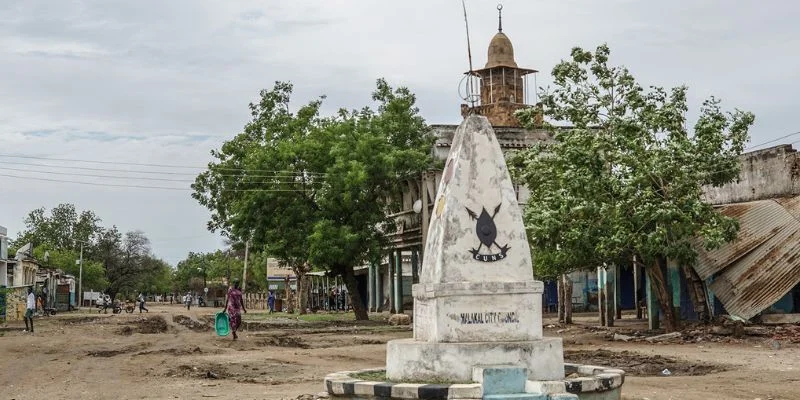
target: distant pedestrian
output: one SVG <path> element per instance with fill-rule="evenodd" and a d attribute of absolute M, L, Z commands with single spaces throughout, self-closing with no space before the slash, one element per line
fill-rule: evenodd
<path fill-rule="evenodd" d="M 141 314 L 143 310 L 149 313 L 149 311 L 145 306 L 145 295 L 144 297 L 143 293 L 139 293 L 137 300 L 139 304 L 139 310 Z"/>
<path fill-rule="evenodd" d="M 268 302 L 269 312 L 270 314 L 274 312 L 275 306 L 275 296 L 273 292 L 271 291 L 269 291 L 268 298 Z"/>
<path fill-rule="evenodd" d="M 34 333 L 33 320 L 33 316 L 36 310 L 36 297 L 34 293 L 32 287 L 28 287 L 28 293 L 26 299 L 26 310 L 24 318 L 26 326 L 25 332 Z"/>
<path fill-rule="evenodd" d="M 241 323 L 241 312 L 247 313 L 243 299 L 243 293 L 240 288 L 240 284 L 238 280 L 233 280 L 233 287 L 229 289 L 226 298 L 225 308 L 229 318 L 229 326 L 233 334 L 233 340 L 238 339 L 237 330 Z"/>
<path fill-rule="evenodd" d="M 191 293 L 189 292 L 188 291 L 184 297 L 184 303 L 186 304 L 187 310 L 190 310 L 190 307 L 193 299 Z"/>

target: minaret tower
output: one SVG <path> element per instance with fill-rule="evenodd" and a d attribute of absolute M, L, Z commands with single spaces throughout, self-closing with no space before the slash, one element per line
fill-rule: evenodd
<path fill-rule="evenodd" d="M 520 123 L 514 115 L 514 111 L 532 106 L 525 104 L 528 91 L 526 75 L 538 72 L 537 70 L 518 67 L 514 57 L 514 51 L 511 41 L 502 29 L 502 5 L 498 5 L 498 31 L 491 40 L 488 50 L 487 62 L 484 68 L 466 73 L 476 76 L 480 79 L 480 105 L 476 105 L 472 111 L 487 118 L 493 127 L 520 127 Z M 468 105 L 464 104 L 462 108 L 462 116 L 469 114 L 471 109 Z"/>

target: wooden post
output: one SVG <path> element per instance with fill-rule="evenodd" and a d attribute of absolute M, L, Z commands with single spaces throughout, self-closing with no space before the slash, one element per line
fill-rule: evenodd
<path fill-rule="evenodd" d="M 614 301 L 615 319 L 622 319 L 621 291 L 621 267 L 618 265 L 614 265 Z"/>
<path fill-rule="evenodd" d="M 395 251 L 395 255 L 396 263 L 395 261 L 396 291 L 396 309 L 397 313 L 403 313 L 404 309 L 403 302 L 404 304 L 403 295 L 403 275 L 402 252 L 401 248 Z"/>
<path fill-rule="evenodd" d="M 557 281 L 557 313 L 559 322 L 564 322 L 565 312 L 565 297 L 564 282 L 563 277 L 559 277 Z"/>
<path fill-rule="evenodd" d="M 395 267 L 395 260 L 393 256 L 393 250 L 388 253 L 388 269 L 389 291 L 389 310 L 391 314 L 396 314 L 396 287 L 394 275 Z"/>
<path fill-rule="evenodd" d="M 317 309 L 318 308 L 316 296 L 317 290 L 315 287 L 315 281 L 316 283 L 315 275 L 308 275 L 309 279 L 310 288 L 309 295 L 309 307 L 313 310 Z"/>
<path fill-rule="evenodd" d="M 614 301 L 615 299 L 615 294 L 614 292 L 616 279 L 614 275 L 615 267 L 616 266 L 612 265 L 605 268 L 604 267 L 605 288 L 605 306 L 604 306 L 606 314 L 606 326 L 610 327 L 614 327 L 615 309 Z"/>
<path fill-rule="evenodd" d="M 572 324 L 572 303 L 573 283 L 568 274 L 564 274 L 563 277 L 564 296 L 565 300 L 564 305 L 564 324 Z"/>
<path fill-rule="evenodd" d="M 632 258 L 633 275 L 634 285 L 634 299 L 636 314 L 636 318 L 640 320 L 643 316 L 642 312 L 642 308 L 640 304 L 641 299 L 639 295 L 640 275 L 640 267 L 638 264 L 635 254 Z"/>
<path fill-rule="evenodd" d="M 376 311 L 383 311 L 382 309 L 384 301 L 384 295 L 383 276 L 386 276 L 383 272 L 381 262 L 380 264 L 380 260 L 376 265 L 376 277 L 375 275 L 376 283 L 375 281 L 377 296 Z"/>
<path fill-rule="evenodd" d="M 646 301 L 648 321 L 648 329 L 653 330 L 659 328 L 659 306 L 658 301 L 653 290 L 651 279 L 649 275 L 650 274 L 646 274 L 646 284 L 645 288 L 646 292 Z M 652 268 L 655 266 L 651 266 L 648 268 Z"/>
<path fill-rule="evenodd" d="M 605 309 L 606 305 L 606 289 L 605 272 L 604 268 L 601 266 L 597 268 L 597 275 L 598 297 L 598 308 L 600 324 L 602 326 L 606 326 L 606 320 L 607 314 Z"/>
<path fill-rule="evenodd" d="M 330 293 L 329 278 L 326 273 L 326 275 L 324 281 L 324 299 L 326 311 L 330 311 L 331 307 L 330 306 L 330 296 L 329 298 Z"/>
<path fill-rule="evenodd" d="M 373 308 L 375 312 L 378 312 L 381 305 L 380 277 L 380 262 L 376 262 L 372 264 L 373 272 L 373 280 L 369 282 L 373 289 L 374 298 L 373 299 Z"/>
<path fill-rule="evenodd" d="M 370 264 L 368 267 L 368 286 L 367 290 L 368 298 L 367 311 L 369 312 L 373 311 L 374 300 L 375 296 L 374 285 L 374 265 Z"/>

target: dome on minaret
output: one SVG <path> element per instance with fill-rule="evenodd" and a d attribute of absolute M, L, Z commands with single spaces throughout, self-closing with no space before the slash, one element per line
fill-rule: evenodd
<path fill-rule="evenodd" d="M 488 50 L 487 62 L 485 68 L 490 68 L 502 66 L 514 68 L 518 67 L 514 57 L 514 52 L 512 44 L 507 35 L 500 31 L 491 40 Z"/>

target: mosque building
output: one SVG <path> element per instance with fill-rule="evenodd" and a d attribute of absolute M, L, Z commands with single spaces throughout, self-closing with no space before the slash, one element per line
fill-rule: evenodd
<path fill-rule="evenodd" d="M 434 202 L 443 171 L 437 168 L 426 171 L 419 180 L 407 181 L 406 186 L 397 199 L 403 202 L 396 208 L 401 210 L 391 215 L 397 222 L 397 231 L 386 235 L 389 239 L 388 258 L 382 264 L 367 267 L 368 276 L 360 292 L 368 294 L 367 304 L 370 310 L 400 312 L 411 305 L 411 286 L 418 281 L 418 272 Z M 486 63 L 483 68 L 466 72 L 466 83 L 477 87 L 476 94 L 465 99 L 469 104 L 460 105 L 462 117 L 472 113 L 485 116 L 493 127 L 503 152 L 525 149 L 536 143 L 552 141 L 550 133 L 543 128 L 525 129 L 515 115 L 516 111 L 537 106 L 525 102 L 533 95 L 527 79 L 538 70 L 519 67 L 515 59 L 512 41 L 502 30 L 502 18 L 499 14 L 497 32 L 489 43 Z M 432 150 L 437 161 L 443 161 L 447 158 L 458 125 L 435 124 L 431 126 L 436 139 Z M 527 188 L 517 187 L 517 196 L 521 207 L 528 196 Z"/>

